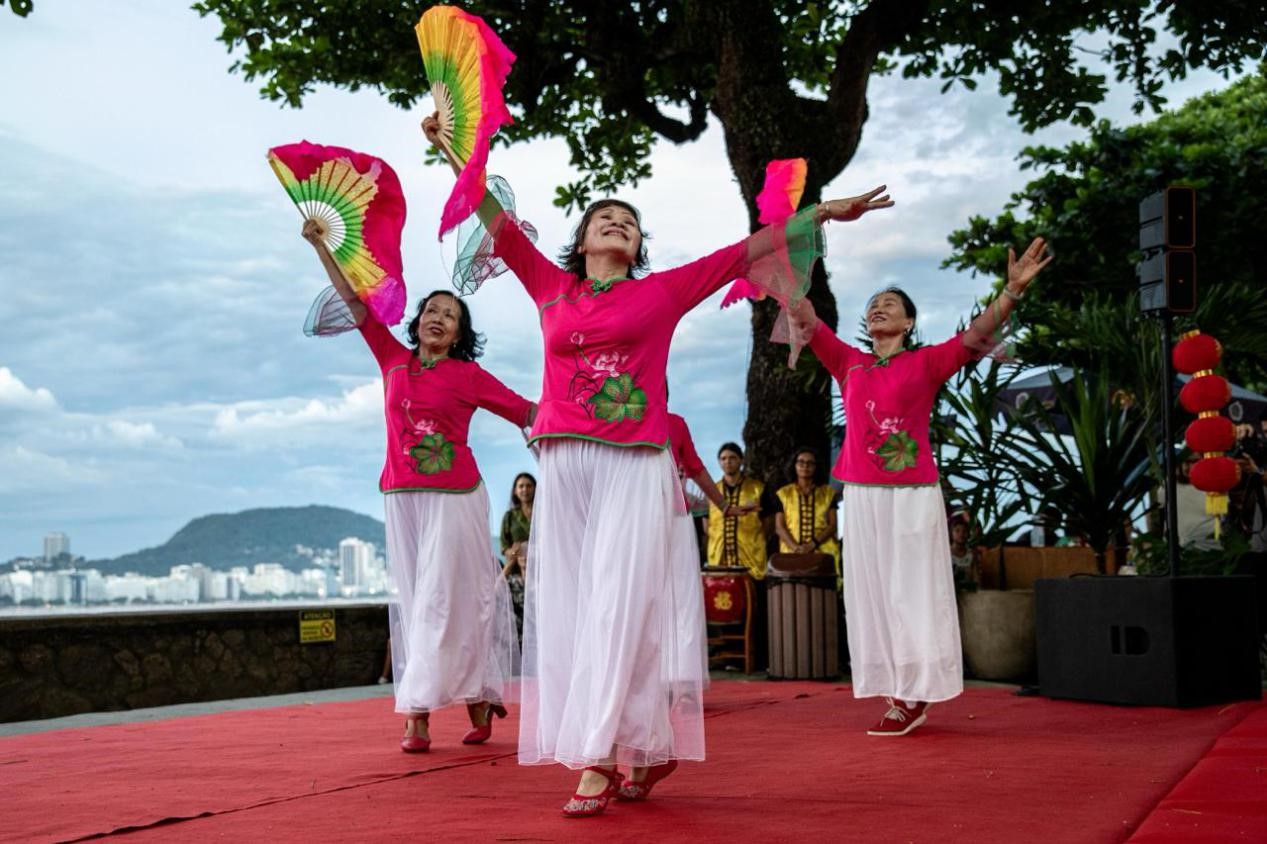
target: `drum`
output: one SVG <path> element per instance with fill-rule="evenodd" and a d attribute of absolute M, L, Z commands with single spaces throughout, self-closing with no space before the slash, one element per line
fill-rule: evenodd
<path fill-rule="evenodd" d="M 773 567 L 766 577 L 768 593 L 769 677 L 780 679 L 827 679 L 839 676 L 838 624 L 839 610 L 834 575 L 813 577 L 783 576 Z"/>

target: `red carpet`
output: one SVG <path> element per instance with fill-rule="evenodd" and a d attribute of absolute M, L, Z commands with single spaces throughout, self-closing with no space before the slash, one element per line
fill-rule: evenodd
<path fill-rule="evenodd" d="M 878 700 L 855 701 L 845 687 L 827 684 L 719 682 L 709 692 L 708 762 L 685 765 L 643 805 L 616 804 L 601 819 L 565 820 L 557 812 L 578 777 L 557 766 L 527 768 L 514 764 L 515 717 L 497 722 L 492 742 L 480 748 L 464 748 L 465 712 L 454 708 L 433 715 L 433 751 L 409 756 L 394 748 L 402 725 L 387 699 L 242 711 L 137 724 L 64 730 L 0 739 L 0 840 L 70 840 L 127 831 L 129 840 L 580 840 L 586 837 L 653 840 L 861 841 L 1086 842 L 1174 839 L 1202 803 L 1231 789 L 1237 802 L 1219 801 L 1204 830 L 1262 829 L 1267 709 L 1257 702 L 1190 710 L 1115 707 L 1012 696 L 1006 689 L 973 689 L 957 700 L 932 708 L 928 725 L 906 738 L 870 738 L 863 733 L 883 710 Z"/>
<path fill-rule="evenodd" d="M 1194 842 L 1267 842 L 1267 709 L 1259 708 L 1217 740 L 1214 746 L 1163 800 L 1129 841 L 1150 844 L 1175 841 Z"/>

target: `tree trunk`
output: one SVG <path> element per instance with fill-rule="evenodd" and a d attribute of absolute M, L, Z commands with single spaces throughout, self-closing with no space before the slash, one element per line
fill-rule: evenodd
<path fill-rule="evenodd" d="M 802 208 L 819 201 L 822 186 L 841 172 L 857 148 L 865 115 L 865 104 L 848 120 L 841 121 L 823 102 L 804 98 L 791 91 L 778 55 L 778 20 L 764 3 L 733 3 L 714 6 L 708 22 L 717 39 L 718 83 L 711 106 L 724 128 L 728 157 L 747 206 L 751 230 L 758 228 L 756 198 L 763 184 L 766 165 L 770 160 L 803 157 L 809 162 Z M 753 349 L 747 379 L 748 410 L 743 433 L 750 474 L 776 488 L 790 481 L 792 450 L 807 445 L 819 452 L 820 473 L 825 482 L 830 454 L 830 380 L 808 349 L 795 371 L 787 368 L 788 347 L 768 340 L 779 306 L 767 299 L 752 306 Z M 820 317 L 834 329 L 837 321 L 836 304 L 820 262 L 812 274 L 810 296 Z M 862 74 L 857 82 L 862 103 L 868 74 Z"/>

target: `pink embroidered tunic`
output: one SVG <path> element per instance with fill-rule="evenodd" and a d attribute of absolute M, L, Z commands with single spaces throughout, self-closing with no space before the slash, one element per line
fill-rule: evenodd
<path fill-rule="evenodd" d="M 482 478 L 467 442 L 470 420 L 476 408 L 484 408 L 520 427 L 526 425 L 532 404 L 475 363 L 446 358 L 427 365 L 375 318 L 367 316 L 359 328 L 381 368 L 384 387 L 384 410 L 387 433 L 387 456 L 380 480 L 380 490 L 385 493 L 412 491 L 468 492 L 478 486 Z"/>
<path fill-rule="evenodd" d="M 672 455 L 676 466 L 686 478 L 693 478 L 706 469 L 696 450 L 690 434 L 689 429 L 684 418 L 677 414 L 669 413 L 668 418 Z"/>
<path fill-rule="evenodd" d="M 937 484 L 938 476 L 929 441 L 929 428 L 936 395 L 943 382 L 978 355 L 963 344 L 961 334 L 935 346 L 903 351 L 883 359 L 842 342 L 823 321 L 818 322 L 809 346 L 840 385 L 846 417 L 846 436 L 832 474 L 842 483 L 891 486 L 917 486 Z"/>
<path fill-rule="evenodd" d="M 780 295 L 795 295 L 808 285 L 808 266 L 820 253 L 821 233 L 808 214 L 798 215 L 785 227 L 767 227 L 746 239 L 683 266 L 651 273 L 639 279 L 581 280 L 544 257 L 505 212 L 494 221 L 495 252 L 518 277 L 539 310 L 545 354 L 543 386 L 531 440 L 564 437 L 588 439 L 618 446 L 668 447 L 670 438 L 666 389 L 666 370 L 671 339 L 681 317 L 726 283 L 742 274 Z"/>

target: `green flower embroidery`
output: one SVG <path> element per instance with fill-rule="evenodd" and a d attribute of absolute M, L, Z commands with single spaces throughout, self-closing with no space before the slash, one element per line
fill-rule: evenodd
<path fill-rule="evenodd" d="M 628 372 L 615 377 L 608 377 L 599 391 L 588 399 L 588 403 L 592 405 L 596 416 L 601 419 L 611 422 L 619 422 L 625 419 L 640 420 L 645 412 L 647 401 L 645 392 L 636 386 Z"/>
<path fill-rule="evenodd" d="M 599 280 L 597 279 L 591 279 L 589 283 L 590 287 L 592 293 L 597 294 L 605 292 L 611 289 L 614 283 L 614 279 Z"/>
<path fill-rule="evenodd" d="M 915 467 L 917 462 L 918 446 L 917 442 L 905 432 L 899 431 L 891 434 L 876 450 L 875 454 L 884 461 L 883 467 L 886 471 L 899 472 L 905 469 Z"/>
<path fill-rule="evenodd" d="M 421 474 L 433 474 L 450 469 L 452 465 L 455 453 L 454 445 L 446 439 L 443 434 L 438 432 L 423 437 L 416 446 L 410 448 L 409 452 L 416 462 L 416 470 Z"/>

